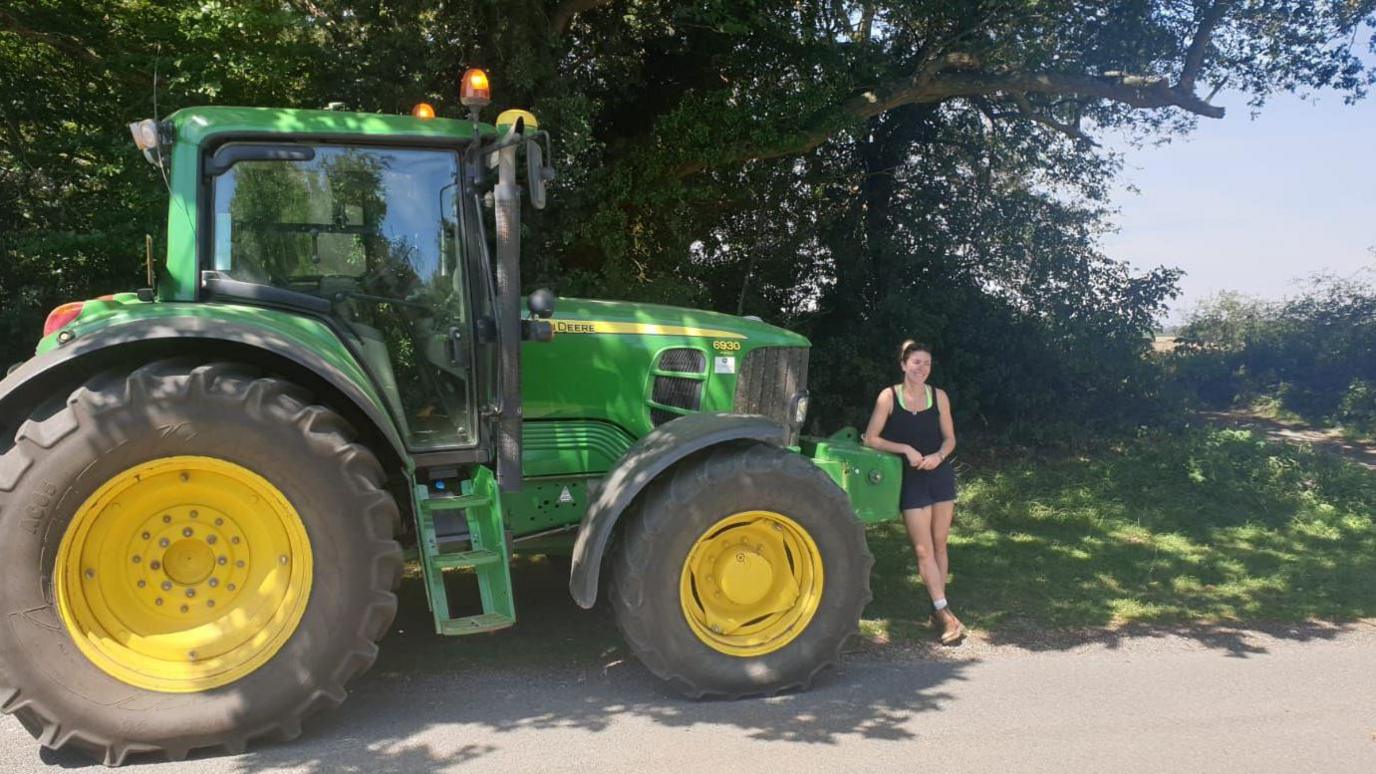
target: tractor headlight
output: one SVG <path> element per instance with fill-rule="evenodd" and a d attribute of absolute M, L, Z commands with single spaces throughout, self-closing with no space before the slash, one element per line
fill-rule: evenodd
<path fill-rule="evenodd" d="M 801 428 L 806 419 L 809 405 L 809 395 L 805 392 L 794 396 L 790 413 L 794 426 Z"/>

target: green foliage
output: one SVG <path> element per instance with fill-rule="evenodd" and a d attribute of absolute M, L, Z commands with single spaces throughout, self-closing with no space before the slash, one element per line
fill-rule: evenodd
<path fill-rule="evenodd" d="M 1180 332 L 1184 345 L 1177 349 L 1172 363 L 1179 383 L 1189 386 L 1203 404 L 1221 408 L 1266 397 L 1276 400 L 1280 407 L 1312 423 L 1339 425 L 1370 436 L 1376 429 L 1376 358 L 1376 283 L 1360 278 L 1317 277 L 1306 292 L 1283 303 L 1264 303 L 1228 294 L 1211 300 L 1196 309 Z"/>
<path fill-rule="evenodd" d="M 1030 456 L 1012 451 L 968 464 L 962 472 L 962 493 L 950 546 L 952 581 L 947 594 L 967 621 L 999 638 L 1051 627 L 1106 626 L 1137 622 L 1298 622 L 1313 618 L 1345 620 L 1376 615 L 1376 600 L 1369 591 L 1376 582 L 1376 475 L 1352 462 L 1290 446 L 1269 444 L 1247 431 L 1214 430 L 1145 434 L 1119 447 L 1100 447 L 1081 457 Z M 887 622 L 891 634 L 915 633 L 925 600 L 908 542 L 900 523 L 872 528 L 870 542 L 876 556 L 873 602 L 865 617 Z"/>
<path fill-rule="evenodd" d="M 529 217 L 524 259 L 528 283 L 575 295 L 659 301 L 761 316 L 812 336 L 815 417 L 825 429 L 863 420 L 875 392 L 896 377 L 891 350 L 905 337 L 930 340 L 937 348 L 937 382 L 951 391 L 961 422 L 1009 429 L 1026 440 L 1081 439 L 1108 427 L 1157 422 L 1163 387 L 1144 356 L 1154 319 L 1174 293 L 1178 273 L 1165 267 L 1137 273 L 1097 251 L 1096 238 L 1108 225 L 1105 196 L 1118 162 L 1076 134 L 1076 127 L 1125 126 L 1148 138 L 1187 131 L 1202 99 L 1179 97 L 1226 80 L 1258 104 L 1275 91 L 1333 89 L 1356 99 L 1372 79 L 1356 55 L 1376 1 L 1269 0 L 1230 6 L 1204 47 L 1190 53 L 1207 4 L 1133 0 L 971 1 L 699 3 L 428 0 L 371 4 L 341 0 L 157 3 L 140 0 L 21 0 L 0 11 L 0 295 L 0 362 L 25 357 L 45 312 L 60 302 L 140 285 L 144 233 L 161 236 L 166 200 L 159 176 L 133 151 L 124 123 L 157 113 L 204 103 L 314 107 L 338 100 L 359 111 L 404 112 L 423 99 L 445 114 L 458 114 L 456 79 L 467 65 L 489 69 L 498 106 L 529 106 L 554 134 L 559 177 L 548 210 Z M 934 89 L 970 77 L 1004 78 L 1033 73 L 1091 78 L 1102 93 Z M 1173 108 L 1143 109 L 1130 102 L 1170 85 Z M 930 96 L 905 98 L 902 89 L 926 83 Z"/>

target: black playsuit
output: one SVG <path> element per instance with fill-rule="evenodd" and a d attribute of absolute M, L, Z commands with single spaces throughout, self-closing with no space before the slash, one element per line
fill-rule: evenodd
<path fill-rule="evenodd" d="M 910 411 L 904 407 L 900 396 L 892 386 L 893 408 L 880 433 L 881 438 L 891 442 L 909 445 L 925 456 L 938 452 L 944 439 L 940 425 L 940 408 L 933 389 L 929 384 L 927 388 L 930 407 L 917 411 Z M 900 500 L 900 506 L 903 510 L 926 507 L 938 502 L 952 501 L 956 500 L 956 487 L 954 470 L 949 459 L 944 459 L 940 465 L 931 470 L 921 470 L 911 467 L 905 458 Z"/>

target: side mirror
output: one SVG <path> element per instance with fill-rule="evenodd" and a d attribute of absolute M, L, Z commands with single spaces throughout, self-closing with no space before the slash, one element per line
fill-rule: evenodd
<path fill-rule="evenodd" d="M 545 166 L 543 158 L 543 150 L 538 139 L 533 138 L 526 143 L 526 153 L 528 169 L 527 184 L 532 205 L 537 209 L 544 209 L 546 202 L 546 183 L 555 179 L 556 174 L 553 167 Z"/>
<path fill-rule="evenodd" d="M 556 298 L 550 290 L 542 288 L 532 292 L 528 298 L 528 308 L 533 319 L 548 319 L 554 314 Z"/>

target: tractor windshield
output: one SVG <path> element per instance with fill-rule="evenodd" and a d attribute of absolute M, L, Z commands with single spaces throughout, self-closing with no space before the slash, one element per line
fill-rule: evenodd
<path fill-rule="evenodd" d="M 409 447 L 420 450 L 470 445 L 476 441 L 468 334 L 469 306 L 459 208 L 460 160 L 457 151 L 323 145 L 295 148 L 277 158 L 245 143 L 239 147 L 242 157 L 213 179 L 213 269 L 232 279 L 325 297 L 356 338 L 354 344 L 405 426 Z"/>

